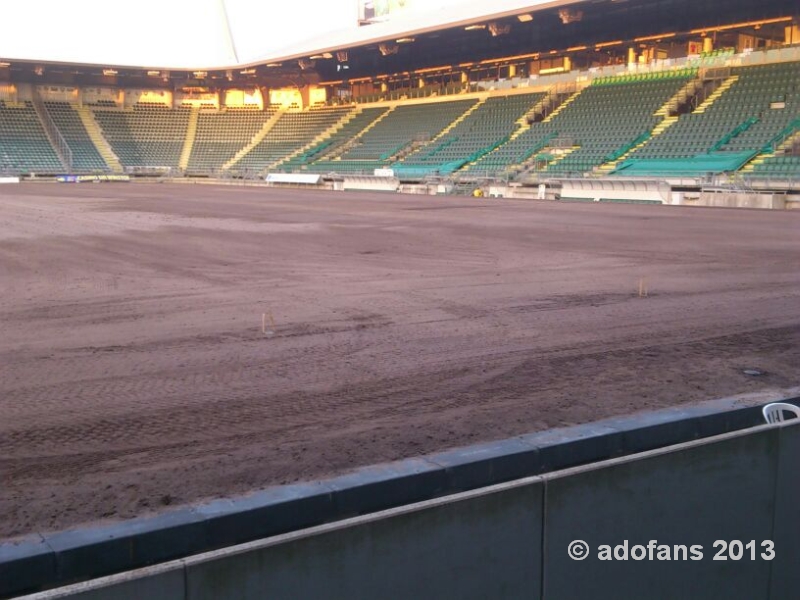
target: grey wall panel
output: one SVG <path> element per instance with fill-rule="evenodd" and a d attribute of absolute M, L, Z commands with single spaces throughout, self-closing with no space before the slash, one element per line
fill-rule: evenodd
<path fill-rule="evenodd" d="M 775 543 L 776 557 L 772 565 L 771 600 L 796 600 L 800 595 L 800 424 L 792 424 L 780 427 L 780 451 L 778 461 L 775 514 L 773 535 Z"/>
<path fill-rule="evenodd" d="M 691 444 L 677 452 L 654 453 L 572 470 L 546 478 L 545 555 L 545 599 L 552 600 L 579 598 L 607 599 L 632 598 L 720 598 L 749 600 L 768 597 L 771 563 L 761 560 L 713 561 L 715 539 L 761 542 L 772 537 L 778 446 L 778 429 L 763 429 L 710 443 Z M 657 540 L 660 545 L 702 545 L 702 561 L 602 561 L 597 558 L 599 545 L 620 546 L 626 539 L 631 546 Z M 590 546 L 590 557 L 581 561 L 570 560 L 567 553 L 572 540 L 585 540 Z"/>
<path fill-rule="evenodd" d="M 596 461 L 598 456 L 603 456 L 605 460 L 623 454 L 623 432 L 608 421 L 600 423 L 590 423 L 564 428 L 546 430 L 531 434 L 519 436 L 519 440 L 537 449 L 538 470 L 536 474 L 563 469 Z"/>
<path fill-rule="evenodd" d="M 232 545 L 313 526 L 334 519 L 334 506 L 330 487 L 324 482 L 309 482 L 275 487 L 233 499 L 219 499 L 195 507 L 192 512 L 203 520 L 202 526 L 206 542 L 206 546 L 196 547 L 195 552 Z"/>
<path fill-rule="evenodd" d="M 188 509 L 180 509 L 145 519 L 140 519 L 113 525 L 79 529 L 47 535 L 45 539 L 55 552 L 58 575 L 62 581 L 75 581 L 81 578 L 99 577 L 129 569 L 131 564 L 139 567 L 153 564 L 183 555 L 199 544 L 205 544 L 201 518 Z"/>
<path fill-rule="evenodd" d="M 187 561 L 187 597 L 191 600 L 230 598 L 246 599 L 362 599 L 521 598 L 538 599 L 541 582 L 541 535 L 543 486 L 538 480 L 524 485 L 445 503 L 364 522 L 236 554 L 199 561 Z"/>
<path fill-rule="evenodd" d="M 447 482 L 444 470 L 425 460 L 416 458 L 385 464 L 365 467 L 327 481 L 326 484 L 331 490 L 337 518 L 341 519 L 386 509 L 400 505 L 423 501 L 442 494 L 447 488 Z"/>
<path fill-rule="evenodd" d="M 45 582 L 53 581 L 57 578 L 55 553 L 42 537 L 37 535 L 0 545 L 0 597 L 37 589 Z"/>
<path fill-rule="evenodd" d="M 441 467 L 446 474 L 448 488 L 452 493 L 474 489 L 485 486 L 518 479 L 540 472 L 538 449 L 516 437 L 510 439 L 473 445 L 468 447 L 449 450 L 426 456 L 426 460 Z"/>

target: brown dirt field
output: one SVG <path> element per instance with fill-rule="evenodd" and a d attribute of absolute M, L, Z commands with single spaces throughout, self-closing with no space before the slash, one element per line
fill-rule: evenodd
<path fill-rule="evenodd" d="M 155 184 L 69 186 L 27 185 L 0 187 L 0 538 L 149 513 L 166 505 L 239 494 L 270 485 L 317 478 L 359 466 L 636 411 L 800 383 L 800 212 L 577 204 Z M 275 334 L 261 333 L 263 313 L 272 313 Z M 648 277 L 650 297 L 637 297 L 638 278 Z M 766 371 L 760 378 L 742 374 L 747 366 Z"/>

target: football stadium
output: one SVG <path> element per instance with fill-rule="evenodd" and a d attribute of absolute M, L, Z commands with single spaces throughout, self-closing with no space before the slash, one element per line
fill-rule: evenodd
<path fill-rule="evenodd" d="M 87 1 L 4 5 L 0 66 L 0 598 L 152 599 L 165 600 L 286 598 L 787 599 L 800 598 L 800 207 L 800 7 L 795 0 L 347 0 L 290 5 L 242 0 L 145 0 L 123 7 Z"/>

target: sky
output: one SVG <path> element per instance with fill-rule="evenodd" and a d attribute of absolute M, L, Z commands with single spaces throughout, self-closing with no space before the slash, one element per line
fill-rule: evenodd
<path fill-rule="evenodd" d="M 403 0 L 408 7 L 391 23 L 358 28 L 358 0 L 134 0 L 130 2 L 110 2 L 106 0 L 45 0 L 37 2 L 25 1 L 3 2 L 3 23 L 15 25 L 4 29 L 0 42 L 0 60 L 20 59 L 56 62 L 161 68 L 221 68 L 255 62 L 265 57 L 294 54 L 297 50 L 313 49 L 318 40 L 333 40 L 337 43 L 370 36 L 387 27 L 404 22 L 438 21 L 444 19 L 540 3 L 546 0 Z M 402 0 L 372 0 L 378 2 Z"/>

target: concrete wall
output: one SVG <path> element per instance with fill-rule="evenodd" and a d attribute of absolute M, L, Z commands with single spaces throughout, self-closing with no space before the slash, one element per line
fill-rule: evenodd
<path fill-rule="evenodd" d="M 562 181 L 561 199 L 581 199 L 595 201 L 601 201 L 605 200 L 671 203 L 671 188 L 666 182 L 653 180 L 625 179 L 571 179 Z"/>
<path fill-rule="evenodd" d="M 342 190 L 346 191 L 350 190 L 361 191 L 382 191 L 397 192 L 400 186 L 400 181 L 395 177 L 373 176 L 348 176 L 344 177 Z"/>
<path fill-rule="evenodd" d="M 418 458 L 364 468 L 327 480 L 271 488 L 239 498 L 221 499 L 204 504 L 177 508 L 155 515 L 109 525 L 39 535 L 0 544 L 0 598 L 106 576 L 238 544 L 249 542 L 461 492 L 650 450 L 751 427 L 763 422 L 759 406 L 770 402 L 799 400 L 800 388 L 781 391 L 767 391 L 611 419 L 450 450 Z"/>
<path fill-rule="evenodd" d="M 800 454 L 791 455 L 800 439 L 800 426 L 781 428 L 762 428 L 666 452 L 656 452 L 631 460 L 614 461 L 601 467 L 580 468 L 548 477 L 545 555 L 546 571 L 544 598 L 591 598 L 600 599 L 637 598 L 705 598 L 748 599 L 797 597 L 800 569 L 787 565 L 800 547 L 800 520 L 787 520 L 786 503 L 796 506 L 800 498 L 797 488 L 781 487 L 779 496 L 775 486 L 792 485 L 793 476 L 779 472 L 781 458 L 800 467 Z M 623 557 L 625 540 L 629 547 L 648 544 L 651 539 L 669 547 L 671 561 L 633 560 L 598 560 L 599 545 L 621 546 L 618 553 Z M 755 542 L 756 560 L 751 560 L 749 550 L 741 560 L 715 560 L 715 540 Z M 586 540 L 593 554 L 583 561 L 568 560 L 565 555 L 569 542 L 577 539 Z M 675 544 L 700 545 L 703 560 L 674 560 Z M 762 541 L 771 540 L 782 562 L 762 560 Z"/>
<path fill-rule="evenodd" d="M 697 205 L 716 207 L 741 208 L 780 209 L 786 208 L 786 198 L 784 194 L 764 193 L 755 193 L 711 192 L 706 192 L 701 194 L 696 204 Z"/>
<path fill-rule="evenodd" d="M 365 598 L 520 598 L 543 599 L 601 598 L 657 598 L 795 599 L 800 585 L 800 422 L 788 422 L 778 426 L 763 426 L 493 486 L 274 537 L 146 569 L 35 595 L 29 598 L 66 597 L 97 600 L 115 598 L 191 599 L 220 598 Z M 670 561 L 632 560 L 630 552 L 634 545 L 646 546 L 651 539 L 662 545 L 701 546 L 702 559 Z M 741 560 L 714 561 L 716 540 L 756 542 L 756 560 L 751 560 L 748 549 Z M 628 560 L 599 561 L 598 550 L 604 543 L 621 554 L 627 539 Z M 567 548 L 574 539 L 589 543 L 589 557 L 579 561 L 570 559 Z M 769 562 L 761 557 L 765 539 L 774 542 L 775 559 Z"/>

